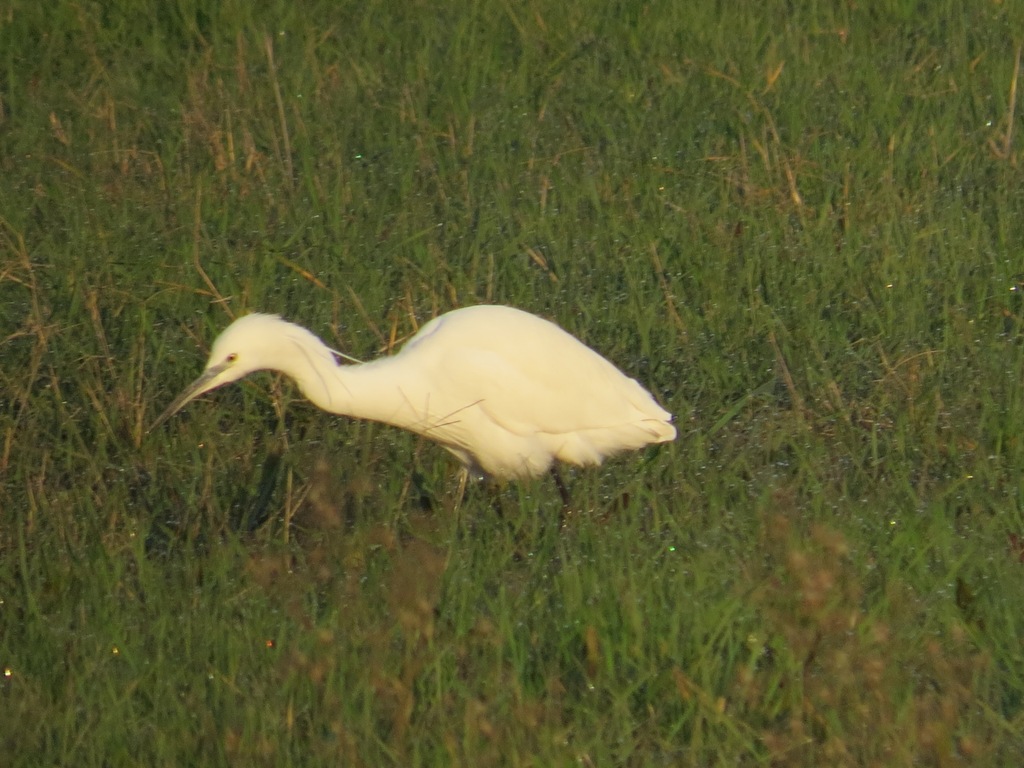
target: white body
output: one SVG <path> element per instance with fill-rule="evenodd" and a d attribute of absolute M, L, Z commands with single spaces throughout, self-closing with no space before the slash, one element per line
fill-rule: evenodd
<path fill-rule="evenodd" d="M 641 385 L 555 324 L 520 310 L 501 306 L 474 306 L 452 311 L 430 321 L 395 355 L 364 364 L 340 365 L 334 353 L 309 331 L 272 315 L 253 314 L 238 319 L 215 340 L 206 373 L 169 407 L 158 423 L 204 392 L 260 369 L 278 370 L 293 378 L 305 396 L 325 411 L 383 422 L 418 433 L 444 446 L 470 470 L 505 479 L 542 474 L 555 459 L 577 465 L 598 464 L 608 455 L 676 438 L 670 416 Z"/>

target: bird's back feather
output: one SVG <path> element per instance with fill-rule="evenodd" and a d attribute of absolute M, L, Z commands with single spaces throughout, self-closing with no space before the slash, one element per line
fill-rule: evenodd
<path fill-rule="evenodd" d="M 461 445 L 487 473 L 502 475 L 539 474 L 555 459 L 579 465 L 596 464 L 611 454 L 673 439 L 677 435 L 670 416 L 641 385 L 555 324 L 516 309 L 497 306 L 478 306 L 453 311 L 430 322 L 393 359 L 416 371 L 422 387 L 433 392 L 435 416 L 449 427 L 434 429 L 434 440 L 447 431 L 450 437 L 473 445 Z"/>

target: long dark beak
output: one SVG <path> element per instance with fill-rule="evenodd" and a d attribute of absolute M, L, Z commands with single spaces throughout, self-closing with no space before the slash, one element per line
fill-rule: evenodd
<path fill-rule="evenodd" d="M 187 387 L 148 428 L 147 432 L 152 432 L 189 403 L 206 392 L 218 386 L 212 383 L 217 379 L 227 366 L 225 363 L 207 369 L 204 373 Z"/>

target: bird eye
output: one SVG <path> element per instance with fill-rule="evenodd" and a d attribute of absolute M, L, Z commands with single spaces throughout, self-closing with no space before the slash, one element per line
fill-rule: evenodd
<path fill-rule="evenodd" d="M 238 353 L 229 353 L 226 358 L 226 362 L 233 363 L 237 361 L 238 357 Z"/>

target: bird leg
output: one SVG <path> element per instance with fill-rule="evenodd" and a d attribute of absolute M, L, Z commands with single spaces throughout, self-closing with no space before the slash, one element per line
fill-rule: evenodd
<path fill-rule="evenodd" d="M 552 477 L 558 490 L 562 500 L 562 507 L 560 517 L 560 528 L 564 529 L 572 512 L 571 500 L 568 489 L 558 470 L 557 465 L 552 464 L 550 471 Z"/>
<path fill-rule="evenodd" d="M 463 501 L 469 477 L 469 469 L 465 467 L 461 468 L 458 488 L 456 492 L 455 500 L 453 508 L 453 512 L 457 515 L 460 509 L 462 501 Z"/>
<path fill-rule="evenodd" d="M 564 528 L 573 512 L 572 503 L 568 488 L 561 475 L 556 465 L 552 465 L 549 471 L 559 493 L 562 503 L 560 518 L 560 528 Z M 455 496 L 453 511 L 457 517 L 460 513 L 470 475 L 470 470 L 464 467 L 460 472 L 459 484 Z"/>

